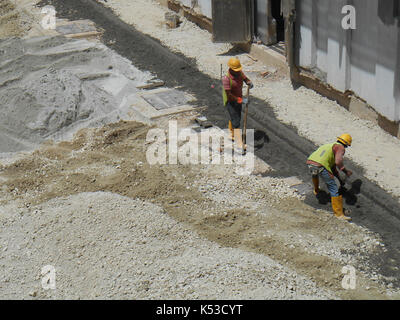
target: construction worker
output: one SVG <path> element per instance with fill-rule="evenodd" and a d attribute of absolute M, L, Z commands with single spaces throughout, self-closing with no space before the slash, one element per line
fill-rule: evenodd
<path fill-rule="evenodd" d="M 242 95 L 243 81 L 248 85 L 250 89 L 253 88 L 253 84 L 245 75 L 242 71 L 242 66 L 238 58 L 231 58 L 228 62 L 229 69 L 227 75 L 222 78 L 223 88 L 223 96 L 224 104 L 227 108 L 231 120 L 229 122 L 229 128 L 231 135 L 232 140 L 236 141 L 239 148 L 243 148 L 242 135 L 240 129 L 243 98 Z"/>
<path fill-rule="evenodd" d="M 330 193 L 333 212 L 337 218 L 350 221 L 352 219 L 345 215 L 343 209 L 343 200 L 342 195 L 339 194 L 339 190 L 334 178 L 337 177 L 342 187 L 344 184 L 339 175 L 337 168 L 341 171 L 345 173 L 347 177 L 351 176 L 352 172 L 344 167 L 343 160 L 346 148 L 350 147 L 352 143 L 352 137 L 348 134 L 344 134 L 337 138 L 337 143 L 327 144 L 322 146 L 312 153 L 306 162 L 312 175 L 312 179 L 314 187 L 314 194 L 316 195 L 320 192 L 319 185 L 319 176 L 321 176 L 327 186 Z"/>

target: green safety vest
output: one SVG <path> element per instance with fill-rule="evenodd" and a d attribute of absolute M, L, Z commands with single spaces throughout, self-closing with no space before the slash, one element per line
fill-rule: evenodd
<path fill-rule="evenodd" d="M 228 98 L 226 92 L 224 88 L 224 86 L 222 86 L 222 93 L 224 106 L 226 106 L 228 101 Z M 230 88 L 232 88 L 232 80 L 229 75 L 229 72 L 227 75 L 228 79 L 229 77 L 230 83 Z"/>
<path fill-rule="evenodd" d="M 331 143 L 333 144 L 328 144 L 324 145 L 319 148 L 313 153 L 312 153 L 308 159 L 309 160 L 316 162 L 320 164 L 327 170 L 331 173 L 333 174 L 332 169 L 335 165 L 335 156 L 332 149 L 334 145 L 338 144 L 336 143 Z"/>

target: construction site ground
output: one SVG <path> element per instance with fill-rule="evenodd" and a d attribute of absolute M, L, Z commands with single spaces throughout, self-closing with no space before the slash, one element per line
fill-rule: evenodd
<path fill-rule="evenodd" d="M 399 299 L 400 275 L 399 171 L 400 142 L 367 121 L 358 119 L 333 102 L 303 87 L 293 89 L 289 79 L 273 66 L 267 66 L 229 44 L 213 44 L 210 33 L 185 20 L 175 29 L 166 28 L 164 14 L 168 10 L 152 0 L 71 0 L 17 1 L 5 0 L 0 7 L 0 299 Z M 228 116 L 221 102 L 220 66 L 233 56 L 238 56 L 256 87 L 251 91 L 248 125 L 264 141 L 255 151 L 255 167 L 250 175 L 238 174 L 237 164 L 150 164 L 146 156 L 150 143 L 147 138 L 150 129 L 168 130 L 173 120 L 182 128 L 196 128 L 195 118 L 203 116 L 214 126 L 210 130 L 226 129 Z M 319 145 L 330 142 L 343 132 L 352 133 L 355 142 L 346 155 L 347 165 L 354 173 L 344 191 L 345 204 L 354 220 L 350 223 L 333 218 L 327 190 L 317 199 L 313 194 L 305 158 Z M 161 112 L 146 105 L 146 95 L 172 90 L 188 97 L 186 105 Z M 41 6 L 52 5 L 64 27 L 58 30 L 45 30 L 40 26 Z M 69 22 L 80 20 L 90 31 L 93 24 L 97 30 L 76 39 L 63 36 Z M 47 265 L 55 266 L 57 289 L 45 290 L 41 284 L 41 268 Z M 356 270 L 356 287 L 349 290 L 343 284 L 345 266 Z M 145 90 L 140 88 L 162 82 L 163 88 Z"/>

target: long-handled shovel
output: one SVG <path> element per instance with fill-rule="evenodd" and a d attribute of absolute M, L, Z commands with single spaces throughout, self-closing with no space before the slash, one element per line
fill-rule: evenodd
<path fill-rule="evenodd" d="M 246 154 L 246 139 L 247 123 L 247 119 L 249 100 L 249 96 L 250 88 L 248 85 L 247 90 L 247 100 L 245 105 L 244 118 L 243 126 L 242 139 L 242 150 L 243 154 Z"/>

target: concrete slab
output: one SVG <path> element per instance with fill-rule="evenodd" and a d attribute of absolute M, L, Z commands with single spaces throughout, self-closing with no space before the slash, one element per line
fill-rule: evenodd
<path fill-rule="evenodd" d="M 56 31 L 64 35 L 82 33 L 92 32 L 96 32 L 97 30 L 93 22 L 89 20 L 80 20 L 72 21 L 58 20 L 57 23 Z"/>
<path fill-rule="evenodd" d="M 175 114 L 199 109 L 199 106 L 186 104 L 196 99 L 193 96 L 175 89 L 163 88 L 138 93 L 135 103 L 130 106 L 136 112 L 138 112 L 145 117 L 151 120 L 161 117 Z M 157 108 L 152 103 L 156 104 Z"/>
<path fill-rule="evenodd" d="M 64 55 L 68 53 L 80 52 L 96 47 L 96 43 L 95 43 L 82 40 L 80 41 L 69 42 L 58 46 L 47 48 L 41 50 L 29 51 L 30 54 L 33 55 L 47 56 L 50 55 Z"/>
<path fill-rule="evenodd" d="M 125 77 L 116 75 L 113 75 L 101 80 L 102 81 L 98 81 L 99 87 L 102 88 L 102 89 L 115 97 L 120 93 L 122 89 L 130 83 L 130 80 Z"/>
<path fill-rule="evenodd" d="M 162 90 L 164 91 L 153 92 L 149 94 L 143 96 L 144 99 L 155 108 L 158 110 L 162 110 L 171 108 L 186 105 L 190 98 L 186 96 L 184 92 L 176 90 Z"/>
<path fill-rule="evenodd" d="M 56 27 L 56 31 L 64 35 L 69 34 L 80 33 L 81 31 L 78 26 L 72 23 L 68 24 L 59 26 Z"/>

